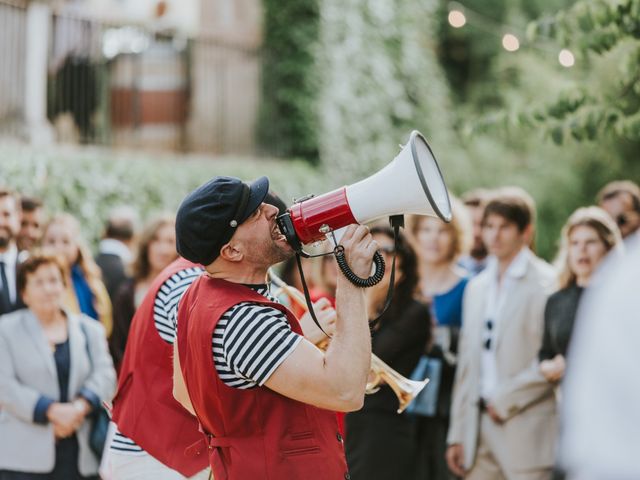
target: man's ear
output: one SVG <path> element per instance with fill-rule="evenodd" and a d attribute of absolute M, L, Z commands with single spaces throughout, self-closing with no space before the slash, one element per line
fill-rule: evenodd
<path fill-rule="evenodd" d="M 244 255 L 239 249 L 237 249 L 235 245 L 231 243 L 226 243 L 221 249 L 220 253 L 220 257 L 227 261 L 232 262 L 239 262 L 243 259 Z"/>
<path fill-rule="evenodd" d="M 535 229 L 533 224 L 528 224 L 525 228 L 523 232 L 525 243 L 530 248 L 535 237 Z"/>

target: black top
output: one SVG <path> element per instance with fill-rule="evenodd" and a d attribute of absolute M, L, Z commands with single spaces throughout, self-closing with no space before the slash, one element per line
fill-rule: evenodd
<path fill-rule="evenodd" d="M 68 396 L 69 379 L 70 369 L 70 353 L 68 338 L 63 342 L 55 345 L 54 357 L 57 373 L 60 393 L 59 402 L 63 403 L 69 401 Z"/>
<path fill-rule="evenodd" d="M 136 310 L 135 303 L 135 283 L 133 279 L 129 278 L 122 283 L 115 296 L 113 303 L 113 328 L 111 336 L 109 339 L 109 348 L 116 368 L 119 369 L 124 356 L 125 349 L 132 320 Z"/>
<path fill-rule="evenodd" d="M 542 347 L 539 352 L 539 360 L 551 359 L 558 354 L 566 356 L 567 351 L 580 299 L 584 290 L 583 288 L 573 284 L 557 292 L 550 296 L 546 304 L 544 316 L 545 324 Z"/>
<path fill-rule="evenodd" d="M 111 302 L 114 303 L 117 292 L 120 287 L 128 278 L 125 271 L 125 267 L 123 261 L 118 255 L 106 253 L 100 253 L 94 258 L 102 273 L 102 279 L 110 298 Z"/>
<path fill-rule="evenodd" d="M 408 304 L 391 308 L 379 319 L 379 328 L 372 333 L 372 352 L 400 374 L 408 378 L 416 366 L 425 346 L 431 335 L 431 320 L 428 307 L 419 301 L 412 299 Z M 398 407 L 398 400 L 392 389 L 387 385 L 383 385 L 377 393 L 365 396 L 363 410 L 373 410 L 396 411 Z"/>

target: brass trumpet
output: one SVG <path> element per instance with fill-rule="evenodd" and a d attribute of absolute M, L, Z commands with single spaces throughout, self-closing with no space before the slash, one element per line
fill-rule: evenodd
<path fill-rule="evenodd" d="M 398 414 L 402 413 L 429 382 L 428 378 L 421 381 L 417 381 L 408 379 L 393 369 L 383 361 L 379 357 L 372 353 L 371 360 L 370 380 L 366 383 L 365 394 L 371 394 L 376 393 L 384 383 L 388 384 L 397 396 L 399 403 Z M 285 294 L 288 298 L 306 311 L 308 310 L 304 295 L 297 289 L 288 285 L 270 269 L 269 276 L 273 284 L 279 288 L 273 293 L 275 297 L 281 294 Z M 324 339 L 315 346 L 325 351 L 328 346 L 330 339 Z"/>

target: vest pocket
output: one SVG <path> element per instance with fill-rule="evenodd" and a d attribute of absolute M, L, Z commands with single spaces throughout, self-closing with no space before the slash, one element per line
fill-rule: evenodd
<path fill-rule="evenodd" d="M 285 457 L 288 457 L 306 455 L 319 454 L 321 450 L 319 447 L 308 447 L 304 448 L 300 448 L 283 450 L 282 452 Z"/>
<path fill-rule="evenodd" d="M 302 440 L 312 438 L 314 435 L 312 431 L 305 431 L 307 432 L 290 433 L 289 435 L 292 440 Z"/>

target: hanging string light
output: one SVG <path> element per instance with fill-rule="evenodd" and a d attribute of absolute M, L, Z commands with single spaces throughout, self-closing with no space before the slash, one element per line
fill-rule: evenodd
<path fill-rule="evenodd" d="M 509 52 L 515 52 L 519 50 L 521 46 L 520 38 L 527 37 L 522 33 L 527 29 L 524 27 L 515 27 L 498 21 L 476 11 L 470 9 L 456 1 L 451 1 L 448 5 L 448 23 L 455 28 L 461 28 L 468 24 L 474 27 L 496 36 L 501 36 L 502 47 Z M 558 53 L 557 46 L 547 43 L 546 44 L 538 43 L 534 44 L 525 42 L 526 47 L 535 49 L 545 53 L 550 53 L 557 56 L 559 62 L 564 68 L 569 68 L 575 66 L 575 55 L 568 49 L 563 49 Z"/>
<path fill-rule="evenodd" d="M 559 54 L 558 56 L 558 60 L 560 64 L 564 67 L 569 68 L 575 65 L 575 58 L 573 54 L 570 50 L 566 49 L 562 49 Z"/>
<path fill-rule="evenodd" d="M 520 43 L 518 38 L 514 34 L 506 33 L 502 38 L 502 44 L 504 49 L 510 52 L 516 52 L 520 47 Z"/>
<path fill-rule="evenodd" d="M 454 9 L 449 11 L 448 17 L 448 21 L 451 26 L 455 28 L 459 28 L 463 27 L 466 23 L 466 18 L 463 12 L 459 10 Z"/>

